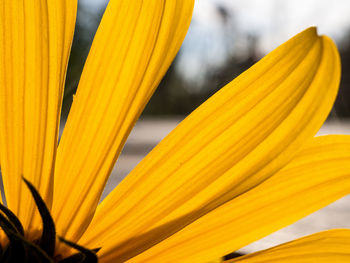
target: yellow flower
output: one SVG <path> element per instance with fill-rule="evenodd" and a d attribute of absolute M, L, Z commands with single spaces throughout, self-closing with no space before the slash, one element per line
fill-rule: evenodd
<path fill-rule="evenodd" d="M 57 148 L 58 127 L 66 69 L 75 23 L 77 0 L 4 0 L 0 6 L 0 143 L 1 166 L 7 205 L 22 222 L 26 240 L 43 248 L 40 242 L 42 223 L 31 193 L 22 179 L 22 175 L 37 189 L 50 211 L 56 225 L 57 235 L 89 249 L 101 248 L 97 253 L 100 262 L 206 262 L 217 259 L 273 232 L 334 201 L 350 192 L 350 136 L 341 135 L 313 138 L 325 120 L 333 104 L 339 86 L 340 64 L 337 49 L 329 38 L 317 35 L 315 28 L 307 29 L 276 49 L 217 93 L 189 116 L 148 155 L 102 203 L 98 204 L 103 188 L 130 131 L 177 52 L 189 26 L 193 4 L 192 0 L 129 1 L 125 0 L 111 0 L 102 20 L 86 63 L 63 135 Z M 334 230 L 316 234 L 272 249 L 235 259 L 242 262 L 350 262 L 350 230 Z M 58 240 L 55 248 L 56 260 L 74 253 Z M 10 243 L 1 232 L 3 249 Z"/>

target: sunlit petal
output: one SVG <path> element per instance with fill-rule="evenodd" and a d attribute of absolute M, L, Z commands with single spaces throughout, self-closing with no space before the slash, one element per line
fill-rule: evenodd
<path fill-rule="evenodd" d="M 120 152 L 129 133 L 147 102 L 175 56 L 185 36 L 190 21 L 193 5 L 193 0 L 169 1 L 139 1 L 114 0 L 110 1 L 94 40 L 93 45 L 87 60 L 66 126 L 61 139 L 57 155 L 53 212 L 59 234 L 73 241 L 78 239 L 86 228 L 92 217 L 109 174 Z"/>
<path fill-rule="evenodd" d="M 35 208 L 31 197 L 21 178 L 22 175 L 34 184 L 50 208 L 52 202 L 54 158 L 55 159 L 60 111 L 63 92 L 66 68 L 74 30 L 77 4 L 77 0 L 63 0 L 59 1 L 43 0 L 2 0 L 0 6 L 0 128 L 0 137 L 1 167 L 8 207 L 17 214 L 26 228 L 36 223 L 40 224 L 38 217 L 34 217 Z"/>
<path fill-rule="evenodd" d="M 233 262 L 250 263 L 317 263 L 345 263 L 350 262 L 350 229 L 340 229 L 338 230 L 334 230 L 326 231 L 315 234 L 284 244 L 262 251 L 228 261 L 225 262 L 229 263 Z"/>
<path fill-rule="evenodd" d="M 338 55 L 333 43 L 325 37 L 318 37 L 313 27 L 303 32 L 271 53 L 207 101 L 178 126 L 173 132 L 156 147 L 99 206 L 95 218 L 81 241 L 90 246 L 98 237 L 101 246 L 112 237 L 115 245 L 195 210 L 197 215 L 187 219 L 192 221 L 220 205 L 260 183 L 284 166 L 292 157 L 305 140 L 311 139 L 326 118 L 331 108 L 338 88 L 340 69 Z M 177 230 L 184 226 L 177 223 Z M 191 222 L 180 221 L 185 225 Z"/>
<path fill-rule="evenodd" d="M 300 219 L 308 214 L 317 210 L 344 196 L 350 192 L 350 136 L 328 136 L 316 138 L 291 162 L 284 168 L 262 184 L 216 209 L 139 255 L 131 259 L 130 262 L 206 262 L 220 257 L 238 249 Z M 171 231 L 171 223 L 162 230 L 161 228 L 134 239 L 120 247 L 116 247 L 112 237 L 104 241 L 104 248 L 102 248 L 102 262 L 112 261 L 119 262 L 121 256 L 127 258 L 136 250 L 145 248 L 154 242 L 161 232 L 166 230 Z M 123 251 L 130 254 L 122 255 Z M 137 246 L 138 241 L 141 246 Z"/>

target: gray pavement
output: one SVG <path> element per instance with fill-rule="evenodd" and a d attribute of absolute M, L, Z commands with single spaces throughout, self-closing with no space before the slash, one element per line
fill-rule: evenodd
<path fill-rule="evenodd" d="M 141 161 L 146 154 L 163 138 L 181 121 L 181 118 L 173 118 L 171 119 L 143 119 L 138 122 L 132 132 L 116 165 L 109 180 L 103 196 L 106 196 L 132 169 L 137 163 Z M 242 249 L 243 252 L 251 252 L 266 248 L 306 235 L 327 229 L 338 228 L 350 228 L 350 196 L 341 199 L 327 207 L 301 220 L 296 223 L 277 232 Z M 330 134 L 350 134 L 350 122 L 332 121 L 327 123 L 320 129 L 319 135 Z"/>

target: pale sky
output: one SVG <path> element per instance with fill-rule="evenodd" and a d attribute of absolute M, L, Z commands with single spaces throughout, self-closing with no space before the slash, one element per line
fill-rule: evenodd
<path fill-rule="evenodd" d="M 212 70 L 218 70 L 217 66 L 224 60 L 228 52 L 244 52 L 244 46 L 248 45 L 246 37 L 250 33 L 258 37 L 258 44 L 259 54 L 264 55 L 266 54 L 291 37 L 310 26 L 317 26 L 319 34 L 326 34 L 333 38 L 338 43 L 346 36 L 350 28 L 350 0 L 273 0 L 197 0 L 193 16 L 193 22 L 184 43 L 181 55 L 179 59 L 179 70 L 182 74 L 186 78 L 194 84 L 201 80 L 201 76 L 205 75 Z M 227 28 L 223 27 L 222 18 L 218 15 L 217 6 L 218 4 L 225 8 L 232 16 L 233 26 Z M 231 43 L 231 47 L 227 47 L 227 43 Z M 240 48 L 236 47 L 240 44 Z"/>
<path fill-rule="evenodd" d="M 208 10 L 212 8 L 215 4 L 220 3 L 227 8 L 231 10 L 236 17 L 236 22 L 242 31 L 258 33 L 262 38 L 262 44 L 263 49 L 269 49 L 274 45 L 283 42 L 291 36 L 310 26 L 317 26 L 320 34 L 326 34 L 337 39 L 341 39 L 345 34 L 350 24 L 350 0 L 287 0 L 247 0 L 243 1 L 237 0 L 198 0 L 196 3 L 196 8 L 194 12 L 194 19 L 201 19 L 210 22 L 208 18 L 204 19 L 201 17 L 207 16 Z"/>

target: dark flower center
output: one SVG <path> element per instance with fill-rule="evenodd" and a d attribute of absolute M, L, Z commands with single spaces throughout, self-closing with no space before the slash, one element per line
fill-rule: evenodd
<path fill-rule="evenodd" d="M 72 263 L 97 263 L 98 259 L 96 254 L 99 249 L 95 249 L 91 250 L 69 241 L 61 237 L 57 237 L 62 243 L 75 249 L 77 253 L 64 258 L 60 255 L 55 255 L 56 241 L 56 234 L 55 225 L 51 215 L 45 203 L 38 192 L 32 184 L 24 178 L 23 179 L 30 191 L 40 214 L 43 224 L 42 232 L 41 236 L 38 240 L 32 241 L 27 240 L 24 236 L 24 229 L 20 221 L 14 213 L 6 207 L 0 203 L 0 226 L 7 236 L 9 241 L 7 245 L 3 247 L 0 244 L 0 262 L 3 263 Z"/>

